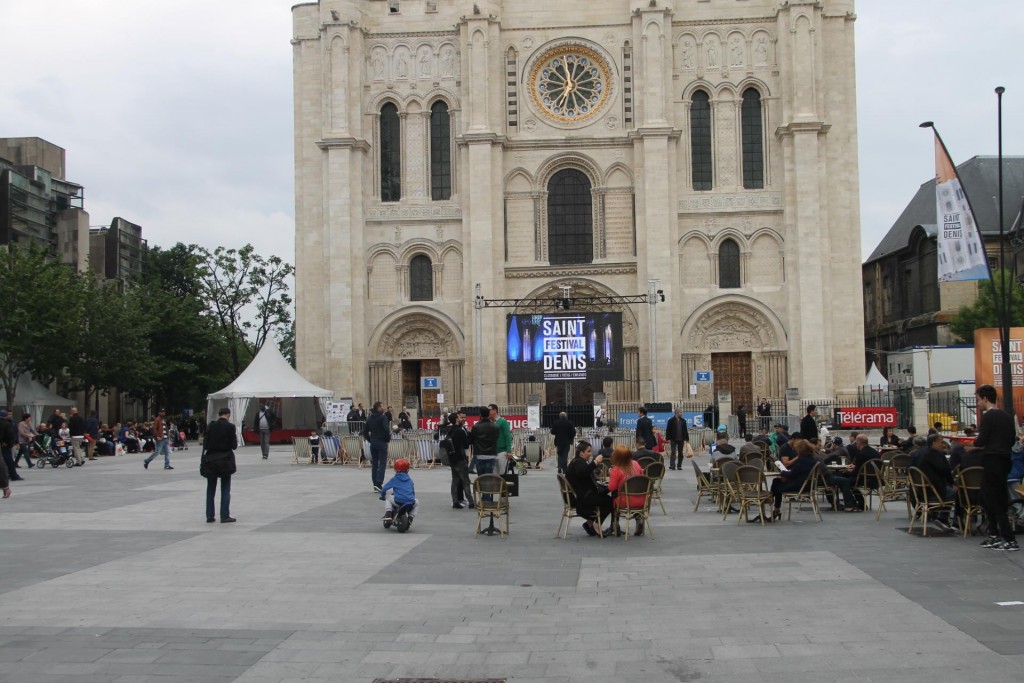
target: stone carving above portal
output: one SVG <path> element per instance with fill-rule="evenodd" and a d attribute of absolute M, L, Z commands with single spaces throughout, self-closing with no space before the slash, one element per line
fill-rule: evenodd
<path fill-rule="evenodd" d="M 444 322 L 423 313 L 412 313 L 401 317 L 391 323 L 381 337 L 377 350 L 377 357 L 394 359 L 409 358 L 421 359 L 458 357 L 459 344 L 454 334 Z"/>
<path fill-rule="evenodd" d="M 710 352 L 764 350 L 779 348 L 779 342 L 773 322 L 761 312 L 751 306 L 737 302 L 728 302 L 715 305 L 702 315 L 693 327 L 686 341 L 690 351 Z"/>
<path fill-rule="evenodd" d="M 461 209 L 458 205 L 438 206 L 430 206 L 390 206 L 370 207 L 366 209 L 366 220 L 375 221 L 390 220 L 395 219 L 412 220 L 461 219 L 462 215 Z"/>

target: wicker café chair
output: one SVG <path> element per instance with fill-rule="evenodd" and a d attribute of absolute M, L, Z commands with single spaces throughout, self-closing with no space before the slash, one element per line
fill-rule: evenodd
<path fill-rule="evenodd" d="M 928 518 L 929 514 L 943 510 L 951 511 L 955 502 L 951 500 L 943 500 L 922 471 L 914 466 L 908 469 L 910 491 L 914 513 L 911 518 L 908 534 L 912 532 L 916 522 L 920 518 L 922 526 L 922 536 L 927 536 L 928 530 Z"/>
<path fill-rule="evenodd" d="M 720 509 L 723 513 L 723 521 L 726 519 L 734 503 L 738 502 L 738 495 L 736 487 L 735 474 L 738 469 L 742 466 L 738 461 L 733 460 L 723 464 L 717 484 L 719 492 L 718 499 L 719 499 Z"/>
<path fill-rule="evenodd" d="M 644 469 L 644 474 L 652 479 L 652 496 L 659 504 L 663 512 L 667 517 L 667 513 L 662 500 L 662 485 L 666 470 L 664 463 L 655 461 L 647 465 Z"/>
<path fill-rule="evenodd" d="M 581 517 L 576 511 L 577 502 L 575 494 L 567 479 L 562 475 L 558 473 L 557 478 L 559 484 L 563 505 L 563 510 L 556 536 L 565 539 L 569 528 L 571 519 Z M 600 514 L 600 510 L 595 510 L 593 517 L 589 519 L 598 535 L 603 539 L 603 532 L 601 528 Z"/>
<path fill-rule="evenodd" d="M 499 532 L 502 538 L 509 533 L 510 517 L 510 506 L 506 482 L 501 476 L 494 474 L 484 474 L 478 476 L 472 483 L 474 502 L 477 512 L 476 536 L 480 534 L 483 520 L 489 517 L 496 518 Z M 504 527 L 501 526 L 504 519 Z"/>
<path fill-rule="evenodd" d="M 862 465 L 858 473 L 853 488 L 861 492 L 867 499 L 867 509 L 872 509 L 872 496 L 879 491 L 881 484 L 881 475 L 883 468 L 883 461 L 877 458 L 868 461 Z"/>
<path fill-rule="evenodd" d="M 647 466 L 658 461 L 654 458 L 646 456 L 637 459 L 636 461 L 640 466 L 642 470 L 646 470 Z"/>
<path fill-rule="evenodd" d="M 628 541 L 631 520 L 643 520 L 646 532 L 650 535 L 651 539 L 655 538 L 653 528 L 650 523 L 650 506 L 653 495 L 653 480 L 645 475 L 635 475 L 626 479 L 619 490 L 618 495 L 624 502 L 621 506 L 616 506 L 614 513 L 614 524 L 616 529 L 621 529 L 620 519 L 624 516 L 626 521 L 625 534 L 625 540 Z M 643 495 L 643 503 L 636 507 L 631 505 L 631 497 Z"/>
<path fill-rule="evenodd" d="M 873 474 L 877 476 L 879 505 L 876 514 L 875 520 L 879 522 L 881 513 L 885 510 L 885 503 L 900 500 L 906 501 L 908 517 L 912 517 L 912 511 L 909 493 L 909 485 L 907 475 L 907 469 L 909 465 L 910 456 L 905 454 L 895 455 L 887 464 L 879 465 L 878 460 L 872 460 L 865 464 L 865 468 L 870 466 L 878 470 Z"/>
<path fill-rule="evenodd" d="M 820 511 L 817 500 L 818 494 L 817 487 L 821 477 L 822 466 L 820 462 L 815 464 L 811 471 L 805 479 L 799 491 L 782 492 L 782 502 L 787 505 L 787 521 L 791 521 L 792 507 L 794 502 L 798 503 L 798 511 L 799 509 L 799 504 L 807 503 L 811 505 L 815 518 L 818 523 L 822 522 Z"/>
<path fill-rule="evenodd" d="M 956 491 L 959 510 L 959 517 L 962 529 L 963 537 L 966 538 L 971 528 L 971 520 L 977 516 L 979 529 L 984 515 L 984 509 L 981 504 L 981 485 L 983 477 L 983 467 L 970 467 L 965 469 L 958 469 L 955 476 L 956 484 Z"/>
<path fill-rule="evenodd" d="M 819 463 L 817 474 L 818 480 L 815 485 L 815 489 L 818 497 L 823 500 L 828 501 L 831 499 L 830 506 L 832 510 L 838 510 L 840 505 L 840 498 L 841 494 L 840 489 L 836 485 L 829 483 L 829 473 L 827 468 L 823 463 Z"/>
<path fill-rule="evenodd" d="M 693 511 L 697 513 L 702 497 L 706 494 L 713 499 L 717 494 L 717 487 L 711 481 L 708 475 L 701 470 L 695 460 L 690 460 L 691 464 L 694 470 L 697 484 L 697 497 Z"/>
<path fill-rule="evenodd" d="M 765 462 L 762 458 L 758 457 L 752 457 L 747 460 L 746 465 L 760 469 L 761 471 L 765 471 Z"/>
<path fill-rule="evenodd" d="M 731 481 L 740 510 L 737 520 L 737 525 L 743 520 L 749 521 L 749 508 L 756 504 L 760 513 L 760 521 L 763 527 L 765 523 L 766 507 L 770 505 L 772 498 L 768 489 L 763 469 L 747 466 L 740 466 L 736 471 Z"/>

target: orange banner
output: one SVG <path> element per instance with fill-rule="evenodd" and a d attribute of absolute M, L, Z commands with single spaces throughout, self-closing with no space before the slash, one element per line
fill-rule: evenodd
<path fill-rule="evenodd" d="M 975 386 L 990 384 L 994 386 L 1001 401 L 1002 393 L 1002 353 L 998 328 L 983 328 L 975 330 L 974 338 L 975 358 Z M 1012 386 L 1015 388 L 1024 386 L 1024 327 L 1011 327 L 1010 332 L 1010 353 L 1011 375 L 1013 379 Z"/>

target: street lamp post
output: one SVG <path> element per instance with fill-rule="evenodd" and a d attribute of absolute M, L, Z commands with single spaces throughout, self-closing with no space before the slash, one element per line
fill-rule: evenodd
<path fill-rule="evenodd" d="M 1002 85 L 995 88 L 997 99 L 998 210 L 1001 281 L 1001 307 L 996 308 L 1002 314 L 998 316 L 1000 325 L 1000 339 L 1002 351 L 1001 368 L 1003 391 L 1003 408 L 1010 416 L 1014 416 L 1013 387 L 1010 341 L 1010 329 L 1012 318 L 1012 305 L 1013 289 L 1016 285 L 1012 278 L 1007 277 L 1012 272 L 1005 262 L 1005 230 L 1003 192 L 1004 188 L 1003 173 L 1002 114 L 1002 96 L 1006 89 Z"/>

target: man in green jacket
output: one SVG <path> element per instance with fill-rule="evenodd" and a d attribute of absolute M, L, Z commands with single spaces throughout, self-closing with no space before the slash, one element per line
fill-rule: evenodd
<path fill-rule="evenodd" d="M 507 466 L 509 452 L 512 450 L 512 436 L 510 423 L 505 419 L 499 415 L 499 410 L 497 405 L 492 403 L 488 405 L 490 420 L 495 423 L 499 430 L 499 435 L 497 445 L 497 473 L 502 475 L 505 471 Z"/>

